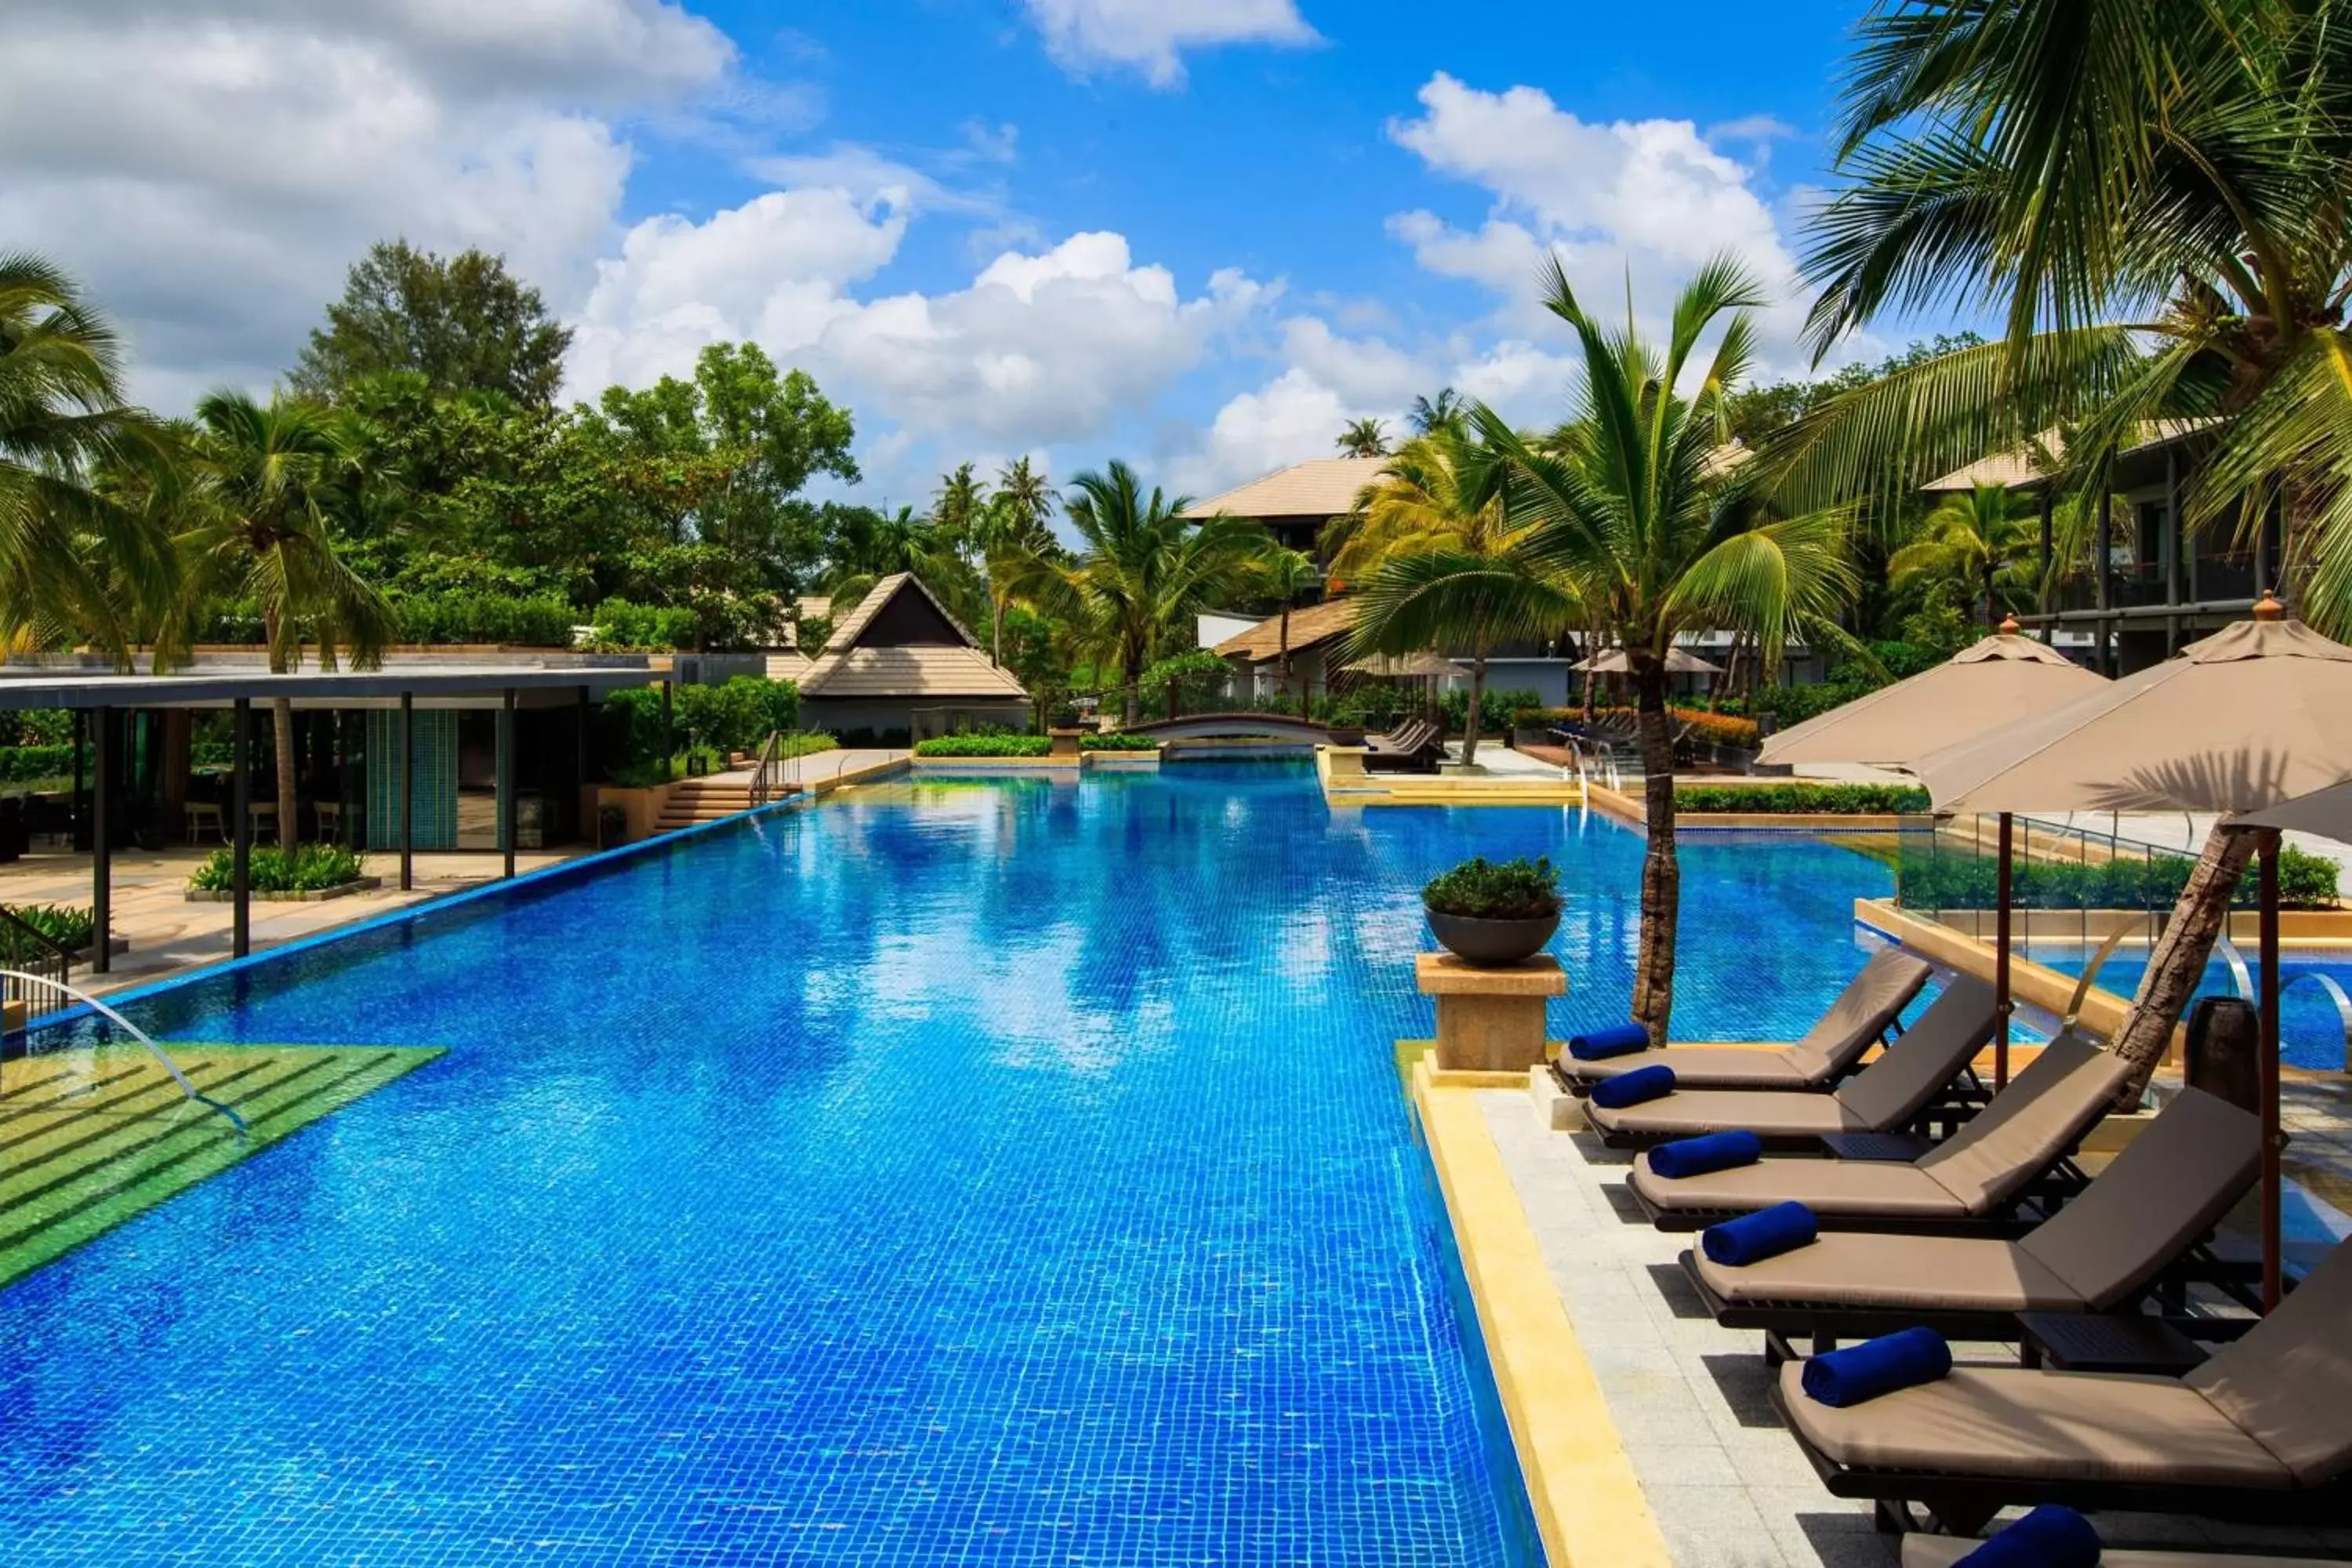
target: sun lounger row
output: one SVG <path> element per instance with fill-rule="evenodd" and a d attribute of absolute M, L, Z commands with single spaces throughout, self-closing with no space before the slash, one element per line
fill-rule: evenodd
<path fill-rule="evenodd" d="M 1437 724 L 1425 721 L 1412 721 L 1390 734 L 1366 737 L 1363 764 L 1368 772 L 1433 772 L 1445 754 L 1443 734 Z"/>

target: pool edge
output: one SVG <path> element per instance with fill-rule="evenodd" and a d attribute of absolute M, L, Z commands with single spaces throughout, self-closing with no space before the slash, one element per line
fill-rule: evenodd
<path fill-rule="evenodd" d="M 1476 1323 L 1496 1383 L 1540 1537 L 1551 1568 L 1670 1568 L 1673 1560 L 1542 1255 L 1510 1175 L 1486 1126 L 1475 1095 L 1493 1083 L 1443 1081 L 1425 1058 L 1412 1068 L 1412 1095 L 1475 1306 Z"/>

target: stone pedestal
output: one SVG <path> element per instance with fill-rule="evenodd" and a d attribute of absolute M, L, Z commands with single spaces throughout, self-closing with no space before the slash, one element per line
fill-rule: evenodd
<path fill-rule="evenodd" d="M 1364 759 L 1368 753 L 1367 749 L 1360 746 L 1345 746 L 1334 744 L 1322 749 L 1322 758 L 1326 775 L 1331 777 L 1360 778 L 1367 776 Z"/>
<path fill-rule="evenodd" d="M 1080 739 L 1086 731 L 1077 728 L 1052 728 L 1048 731 L 1051 745 L 1049 755 L 1058 758 L 1076 759 L 1081 755 Z"/>
<path fill-rule="evenodd" d="M 1447 952 L 1423 952 L 1416 959 L 1417 988 L 1437 999 L 1436 1063 L 1441 1070 L 1522 1072 L 1545 1061 L 1547 1001 L 1566 992 L 1566 978 L 1556 958 L 1545 953 L 1510 968 L 1475 968 Z"/>

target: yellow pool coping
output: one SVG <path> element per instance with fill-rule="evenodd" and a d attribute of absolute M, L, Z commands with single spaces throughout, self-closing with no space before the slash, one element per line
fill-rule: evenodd
<path fill-rule="evenodd" d="M 1440 1073 L 1425 1056 L 1412 1067 L 1412 1092 L 1444 1199 L 1549 1568 L 1672 1568 L 1672 1557 L 1547 1265 L 1515 1185 L 1486 1124 L 1476 1096 L 1497 1075 Z"/>

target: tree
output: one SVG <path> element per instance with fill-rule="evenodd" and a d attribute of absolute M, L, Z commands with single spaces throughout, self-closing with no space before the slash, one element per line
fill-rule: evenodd
<path fill-rule="evenodd" d="M 1337 446 L 1344 456 L 1358 458 L 1385 457 L 1390 449 L 1384 424 L 1378 418 L 1365 417 L 1349 421 L 1337 439 Z"/>
<path fill-rule="evenodd" d="M 1538 451 L 1488 408 L 1474 408 L 1472 423 L 1503 466 L 1510 524 L 1527 531 L 1517 548 L 1528 558 L 1576 584 L 1593 616 L 1629 658 L 1643 762 L 1647 840 L 1642 883 L 1641 938 L 1633 1012 L 1657 1043 L 1669 1037 L 1679 896 L 1673 744 L 1666 720 L 1667 658 L 1679 634 L 1710 628 L 1752 633 L 1762 658 L 1774 664 L 1792 632 L 1820 632 L 1855 586 L 1846 547 L 1852 514 L 1843 508 L 1778 519 L 1761 506 L 1750 464 L 1726 469 L 1710 460 L 1719 442 L 1725 401 L 1747 374 L 1755 337 L 1750 315 L 1766 296 L 1737 262 L 1721 258 L 1705 266 L 1679 293 L 1663 353 L 1651 352 L 1632 322 L 1612 331 L 1582 309 L 1557 260 L 1549 269 L 1548 308 L 1576 332 L 1586 376 L 1557 451 Z M 1702 341 L 1721 321 L 1721 336 L 1703 375 L 1689 380 Z"/>
<path fill-rule="evenodd" d="M 333 516 L 349 502 L 352 443 L 349 422 L 315 405 L 280 397 L 264 405 L 243 393 L 223 391 L 200 401 L 194 448 L 197 479 L 184 497 L 185 528 L 177 543 L 187 570 L 182 612 L 161 653 L 184 647 L 198 618 L 216 597 L 249 599 L 260 615 L 272 673 L 299 669 L 306 643 L 317 646 L 321 668 L 333 668 L 343 654 L 362 668 L 373 668 L 395 631 L 394 615 L 379 591 L 352 571 L 335 552 Z M 279 842 L 289 847 L 295 841 L 297 763 L 290 698 L 272 700 Z"/>
<path fill-rule="evenodd" d="M 1139 679 L 1157 657 L 1191 645 L 1196 614 L 1253 587 L 1271 536 L 1255 521 L 1222 516 L 1197 522 L 1184 517 L 1188 498 L 1165 496 L 1157 487 L 1145 495 L 1139 479 L 1125 462 L 1113 460 L 1105 470 L 1081 472 L 1066 501 L 1066 512 L 1081 542 L 1076 557 L 1064 561 L 1055 552 L 1034 552 L 1024 562 L 1020 585 L 1044 610 L 1067 623 L 1087 650 L 1116 662 L 1124 684 L 1123 721 L 1136 721 Z"/>
<path fill-rule="evenodd" d="M 1981 485 L 1948 495 L 1925 521 L 1918 533 L 1888 559 L 1890 584 L 1899 589 L 1951 592 L 1962 605 L 1981 602 L 1986 629 L 1996 629 L 2003 608 L 2031 604 L 2032 563 L 2038 539 L 2038 514 L 2000 485 Z"/>
<path fill-rule="evenodd" d="M 1465 646 L 1472 676 L 1462 755 L 1465 765 L 1475 764 L 1487 661 L 1497 644 L 1512 637 L 1539 637 L 1577 615 L 1580 596 L 1576 584 L 1528 552 L 1529 530 L 1507 510 L 1506 466 L 1496 450 L 1468 435 L 1465 423 L 1442 424 L 1405 444 L 1362 494 L 1332 563 L 1333 573 L 1358 585 L 1350 653 L 1395 655 Z"/>
<path fill-rule="evenodd" d="M 1293 670 L 1289 637 L 1291 611 L 1301 595 L 1322 588 L 1324 579 L 1311 556 L 1296 550 L 1273 546 L 1265 551 L 1257 566 L 1263 591 L 1279 603 L 1279 643 L 1280 679 L 1286 693 Z M 1300 718 L 1311 718 L 1308 686 L 1303 680 L 1299 692 Z"/>
<path fill-rule="evenodd" d="M 2002 342 L 1941 356 L 1832 400 L 1792 426 L 1776 457 L 1791 497 L 1899 488 L 2055 428 L 2066 434 L 2057 488 L 2088 494 L 2102 488 L 2116 455 L 2164 420 L 2202 420 L 2213 447 L 2184 498 L 2190 523 L 2252 528 L 2276 504 L 2287 519 L 2287 584 L 2309 622 L 2337 636 L 2352 630 L 2352 337 L 2343 320 L 2352 261 L 2352 44 L 2332 5 L 2274 0 L 2160 0 L 2127 5 L 2063 0 L 1882 0 L 1865 19 L 1847 90 L 1839 167 L 1855 178 L 1821 210 L 1803 266 L 1821 289 L 1811 324 L 1818 347 L 1883 314 L 1950 301 L 2000 310 Z M 2155 956 L 2116 1046 L 2149 1075 L 2211 943 L 2189 940 Z M 2216 931 L 2243 860 L 2217 828 L 2171 929 Z"/>
<path fill-rule="evenodd" d="M 123 477 L 169 465 L 169 437 L 147 416 L 123 404 L 118 339 L 64 274 L 36 257 L 0 254 L 0 633 L 39 645 L 86 635 L 128 668 L 134 627 L 165 608 L 175 587 L 169 534 L 152 511 L 103 482 L 110 471 Z"/>
<path fill-rule="evenodd" d="M 314 330 L 289 381 L 297 393 L 320 401 L 340 401 L 362 379 L 394 370 L 419 373 L 436 395 L 481 391 L 500 394 L 521 406 L 547 409 L 553 405 L 572 332 L 551 318 L 539 292 L 510 275 L 502 258 L 473 249 L 446 259 L 400 239 L 378 243 L 350 269 L 342 299 L 328 308 L 328 326 Z"/>
<path fill-rule="evenodd" d="M 1446 428 L 1459 429 L 1463 427 L 1468 407 L 1453 387 L 1449 386 L 1441 389 L 1434 399 L 1417 395 L 1408 414 L 1408 422 L 1417 435 L 1427 436 Z"/>

